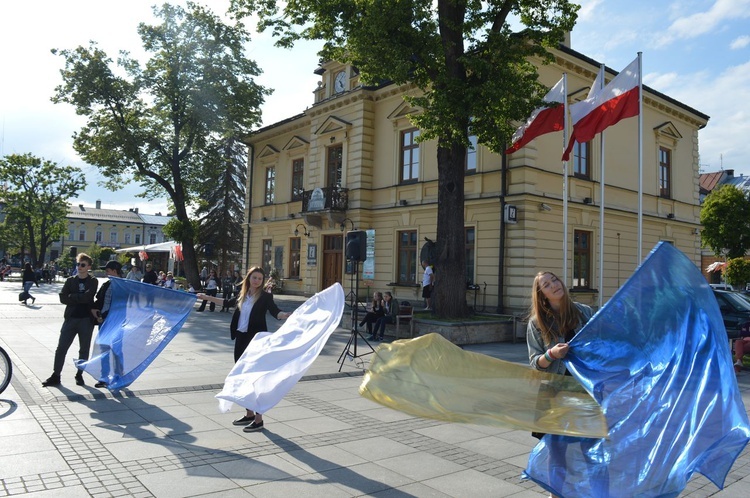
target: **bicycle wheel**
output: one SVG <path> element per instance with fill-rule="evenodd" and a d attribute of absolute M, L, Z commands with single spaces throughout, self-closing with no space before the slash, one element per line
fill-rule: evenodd
<path fill-rule="evenodd" d="M 12 375 L 12 364 L 9 356 L 4 349 L 0 347 L 0 393 L 4 392 L 10 383 Z"/>

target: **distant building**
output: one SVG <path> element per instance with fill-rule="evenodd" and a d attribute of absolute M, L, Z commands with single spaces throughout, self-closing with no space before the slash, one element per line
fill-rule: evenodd
<path fill-rule="evenodd" d="M 95 243 L 102 247 L 118 249 L 125 247 L 160 243 L 166 240 L 162 229 L 172 217 L 164 216 L 159 213 L 152 215 L 140 214 L 137 208 L 126 210 L 101 209 L 101 201 L 96 201 L 96 207 L 87 207 L 82 204 L 70 206 L 66 217 L 68 226 L 67 234 L 59 241 L 53 243 L 47 256 L 53 261 L 72 247 L 76 247 L 76 252 L 84 252 L 86 248 Z"/>

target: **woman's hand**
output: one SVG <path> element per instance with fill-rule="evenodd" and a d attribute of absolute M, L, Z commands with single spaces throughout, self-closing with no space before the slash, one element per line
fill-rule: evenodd
<path fill-rule="evenodd" d="M 569 348 L 569 343 L 558 343 L 549 350 L 551 355 L 556 359 L 563 359 L 567 355 Z"/>
<path fill-rule="evenodd" d="M 199 292 L 199 293 L 196 294 L 196 297 L 200 300 L 206 300 L 207 295 Z"/>
<path fill-rule="evenodd" d="M 278 319 L 283 320 L 285 320 L 291 316 L 291 313 L 289 312 L 279 312 L 278 315 Z"/>

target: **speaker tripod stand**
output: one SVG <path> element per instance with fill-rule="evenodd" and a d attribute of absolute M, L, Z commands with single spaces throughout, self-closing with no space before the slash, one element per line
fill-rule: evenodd
<path fill-rule="evenodd" d="M 352 312 L 352 327 L 349 339 L 345 347 L 337 361 L 340 365 L 338 371 L 340 372 L 343 366 L 345 359 L 355 360 L 361 357 L 374 353 L 374 349 L 371 345 L 359 330 L 359 321 L 358 316 L 359 304 L 357 298 L 359 290 L 359 260 L 352 258 L 353 267 L 353 271 L 351 279 L 351 286 L 355 286 L 356 292 L 349 292 Z M 369 349 L 369 351 L 362 353 L 358 353 L 358 339 L 361 338 Z"/>

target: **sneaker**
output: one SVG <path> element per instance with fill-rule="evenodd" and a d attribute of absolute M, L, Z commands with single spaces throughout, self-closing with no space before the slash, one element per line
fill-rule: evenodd
<path fill-rule="evenodd" d="M 85 385 L 85 382 L 83 377 L 84 376 L 76 374 L 75 379 L 76 385 L 82 386 Z"/>
<path fill-rule="evenodd" d="M 46 380 L 42 382 L 42 386 L 45 387 L 56 386 L 61 384 L 61 380 L 59 375 L 53 374 Z"/>
<path fill-rule="evenodd" d="M 35 297 L 30 298 L 32 299 L 32 305 L 34 305 L 35 301 Z"/>
<path fill-rule="evenodd" d="M 263 429 L 264 424 L 261 420 L 259 423 L 255 422 L 244 428 L 243 427 L 243 432 L 254 432 Z"/>
<path fill-rule="evenodd" d="M 108 386 L 106 382 L 100 381 L 93 386 L 96 388 L 107 388 Z"/>
<path fill-rule="evenodd" d="M 374 335 L 370 335 L 367 339 L 367 340 L 372 341 L 376 341 L 377 339 Z"/>
<path fill-rule="evenodd" d="M 232 424 L 235 426 L 245 426 L 253 423 L 255 418 L 254 415 L 251 417 L 244 416 L 241 418 L 233 421 Z"/>

